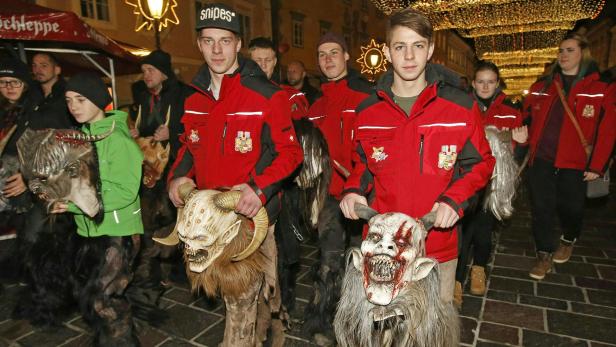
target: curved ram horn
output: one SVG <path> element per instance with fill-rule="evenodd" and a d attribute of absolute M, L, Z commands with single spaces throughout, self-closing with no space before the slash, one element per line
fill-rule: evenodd
<path fill-rule="evenodd" d="M 436 212 L 430 212 L 425 215 L 419 219 L 423 225 L 425 229 L 426 232 L 431 229 L 433 228 L 435 222 L 436 216 Z"/>
<path fill-rule="evenodd" d="M 0 143 L 0 155 L 1 155 L 5 147 L 9 141 L 14 132 L 15 132 L 17 125 L 14 125 L 6 134 Z"/>
<path fill-rule="evenodd" d="M 170 111 L 171 105 L 169 105 L 168 110 L 166 114 L 166 119 L 164 124 L 167 128 L 169 126 L 170 118 Z"/>
<path fill-rule="evenodd" d="M 84 140 L 89 142 L 93 142 L 101 140 L 107 137 L 111 134 L 112 134 L 115 128 L 115 120 L 114 120 L 110 129 L 106 132 L 101 134 L 95 135 L 84 135 L 83 141 Z"/>
<path fill-rule="evenodd" d="M 141 115 L 142 109 L 141 105 L 139 105 L 137 118 L 136 118 L 134 126 L 134 128 L 138 130 L 140 126 L 141 120 Z"/>
<path fill-rule="evenodd" d="M 371 219 L 373 217 L 378 214 L 378 212 L 366 205 L 358 203 L 355 203 L 354 208 L 355 213 L 362 219 L 366 220 L 367 221 Z"/>
<path fill-rule="evenodd" d="M 158 243 L 169 246 L 174 246 L 178 244 L 180 240 L 178 235 L 177 226 L 179 222 L 183 215 L 183 208 L 179 207 L 177 213 L 177 217 L 178 219 L 174 228 L 170 234 L 167 237 L 163 238 L 152 237 L 152 240 Z M 186 202 L 191 198 L 193 194 L 197 190 L 189 183 L 184 183 L 178 187 L 180 198 Z"/>
<path fill-rule="evenodd" d="M 263 242 L 267 235 L 269 225 L 269 221 L 267 213 L 263 205 L 252 220 L 255 226 L 253 237 L 249 245 L 241 252 L 232 257 L 232 261 L 239 261 L 245 259 L 256 251 Z M 234 210 L 241 196 L 241 191 L 229 191 L 227 192 L 220 193 L 213 197 L 214 204 L 218 207 L 229 210 Z"/>

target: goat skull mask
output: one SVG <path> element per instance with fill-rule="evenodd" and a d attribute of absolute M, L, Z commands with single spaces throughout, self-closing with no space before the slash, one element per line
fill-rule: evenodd
<path fill-rule="evenodd" d="M 170 235 L 164 238 L 153 238 L 154 241 L 164 245 L 171 246 L 176 245 L 181 241 L 184 245 L 185 258 L 191 271 L 199 273 L 208 268 L 222 253 L 225 248 L 238 234 L 242 225 L 242 218 L 233 211 L 240 198 L 241 192 L 237 191 L 222 192 L 214 190 L 196 190 L 189 184 L 185 184 L 179 187 L 180 196 L 186 202 L 184 208 L 178 208 L 178 220 L 175 228 Z M 252 255 L 262 244 L 267 234 L 269 220 L 265 208 L 261 207 L 252 220 L 254 224 L 254 231 L 250 243 L 240 252 L 231 257 L 231 261 L 240 261 Z"/>
<path fill-rule="evenodd" d="M 237 214 L 232 210 L 224 209 L 215 205 L 214 198 L 220 192 L 212 190 L 203 190 L 195 192 L 188 200 L 178 220 L 177 227 L 178 237 L 184 244 L 184 251 L 187 256 L 188 266 L 191 271 L 200 273 L 210 266 L 221 254 L 226 246 L 237 236 L 240 226 L 240 220 Z"/>
<path fill-rule="evenodd" d="M 361 253 L 357 252 L 353 253 L 353 264 L 357 270 L 363 273 L 365 293 L 368 301 L 376 305 L 387 305 L 394 300 L 400 291 L 408 282 L 420 280 L 427 276 L 435 265 L 435 261 L 425 257 L 425 240 L 426 232 L 422 224 L 416 220 L 402 213 L 387 213 L 376 215 L 370 219 L 368 233 L 361 245 Z"/>

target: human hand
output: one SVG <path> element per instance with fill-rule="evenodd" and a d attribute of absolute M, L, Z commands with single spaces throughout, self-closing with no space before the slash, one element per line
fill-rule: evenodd
<path fill-rule="evenodd" d="M 135 128 L 130 128 L 132 129 L 129 129 L 130 134 L 132 138 L 136 138 L 139 137 L 139 130 Z"/>
<path fill-rule="evenodd" d="M 49 212 L 54 214 L 58 214 L 66 212 L 68 209 L 68 203 L 63 201 L 56 201 L 52 206 L 50 211 Z"/>
<path fill-rule="evenodd" d="M 599 174 L 593 172 L 587 171 L 583 173 L 584 178 L 583 181 L 592 181 L 598 178 L 599 178 Z"/>
<path fill-rule="evenodd" d="M 436 211 L 436 216 L 435 220 L 434 227 L 441 228 L 449 228 L 455 225 L 455 223 L 459 220 L 459 216 L 455 210 L 446 203 L 442 203 L 436 202 L 433 206 L 431 212 Z"/>
<path fill-rule="evenodd" d="M 179 188 L 182 184 L 187 183 L 191 183 L 192 187 L 196 187 L 195 181 L 190 178 L 186 177 L 179 177 L 172 180 L 169 185 L 169 190 L 168 194 L 170 199 L 175 207 L 183 207 L 184 203 L 183 199 L 179 196 Z"/>
<path fill-rule="evenodd" d="M 249 218 L 253 218 L 259 210 L 263 205 L 260 199 L 254 190 L 247 184 L 243 183 L 232 187 L 231 190 L 236 190 L 241 192 L 240 200 L 238 202 L 236 206 L 235 211 Z"/>
<path fill-rule="evenodd" d="M 28 189 L 23 179 L 23 176 L 19 173 L 17 173 L 7 178 L 5 187 L 3 191 L 3 195 L 8 198 L 17 196 L 23 193 Z"/>
<path fill-rule="evenodd" d="M 340 203 L 340 207 L 344 216 L 349 219 L 357 220 L 359 217 L 355 212 L 354 207 L 356 203 L 362 204 L 368 206 L 367 200 L 364 196 L 354 193 L 350 193 L 345 195 Z"/>
<path fill-rule="evenodd" d="M 512 137 L 515 142 L 520 143 L 526 143 L 528 139 L 528 128 L 526 125 L 521 127 L 515 128 L 512 131 Z"/>
<path fill-rule="evenodd" d="M 156 141 L 165 141 L 169 139 L 169 129 L 168 127 L 164 125 L 160 125 L 155 132 L 153 138 Z"/>

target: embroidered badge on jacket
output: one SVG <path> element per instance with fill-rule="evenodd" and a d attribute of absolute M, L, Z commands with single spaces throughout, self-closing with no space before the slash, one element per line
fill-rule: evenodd
<path fill-rule="evenodd" d="M 455 163 L 457 156 L 457 145 L 443 145 L 441 151 L 438 156 L 438 167 L 447 170 L 451 170 Z"/>
<path fill-rule="evenodd" d="M 590 105 L 586 104 L 581 115 L 585 118 L 591 118 L 593 117 L 595 112 L 594 107 L 594 105 Z"/>
<path fill-rule="evenodd" d="M 371 157 L 377 162 L 384 160 L 388 157 L 388 153 L 387 155 L 384 151 L 384 147 L 372 147 L 373 151 Z"/>
<path fill-rule="evenodd" d="M 250 151 L 252 151 L 253 147 L 252 144 L 252 140 L 250 132 L 246 131 L 238 131 L 235 140 L 235 151 L 237 151 L 241 153 L 246 153 Z"/>
<path fill-rule="evenodd" d="M 198 132 L 198 130 L 194 129 L 192 129 L 191 132 L 190 136 L 189 134 L 189 139 L 192 143 L 196 143 L 199 142 L 200 138 Z"/>

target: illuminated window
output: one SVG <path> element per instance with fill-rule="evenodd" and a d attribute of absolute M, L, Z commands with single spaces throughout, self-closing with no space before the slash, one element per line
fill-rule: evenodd
<path fill-rule="evenodd" d="M 80 0 L 81 15 L 84 17 L 97 20 L 105 21 L 109 21 L 109 6 L 107 0 Z"/>

